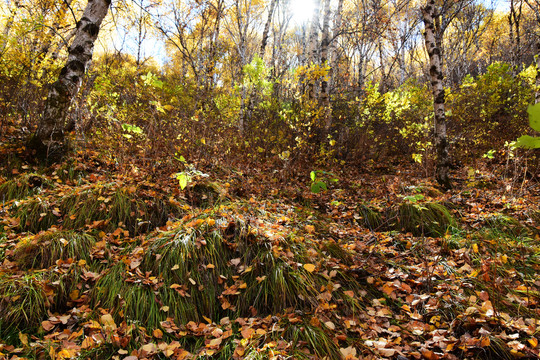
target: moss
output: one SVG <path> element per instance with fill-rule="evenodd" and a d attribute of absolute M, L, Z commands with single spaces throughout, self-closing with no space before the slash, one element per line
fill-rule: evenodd
<path fill-rule="evenodd" d="M 393 219 L 393 229 L 409 232 L 416 236 L 426 235 L 427 236 L 440 236 L 444 235 L 450 226 L 455 226 L 456 223 L 448 209 L 444 206 L 438 203 L 422 203 L 418 204 L 406 203 L 402 203 L 396 210 L 391 210 L 389 218 Z"/>
<path fill-rule="evenodd" d="M 70 259 L 91 261 L 90 255 L 95 239 L 91 236 L 87 234 L 81 234 L 71 231 L 54 231 L 21 240 L 15 249 L 14 256 L 18 264 L 24 269 L 36 268 L 43 269 L 47 268 L 55 264 L 59 259 L 66 260 Z"/>

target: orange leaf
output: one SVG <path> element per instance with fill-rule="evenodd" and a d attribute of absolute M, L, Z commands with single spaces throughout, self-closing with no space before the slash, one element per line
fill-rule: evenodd
<path fill-rule="evenodd" d="M 241 333 L 244 339 L 250 339 L 253 334 L 255 331 L 251 328 L 247 328 L 243 330 L 242 329 Z"/>
<path fill-rule="evenodd" d="M 49 321 L 42 321 L 41 325 L 45 331 L 49 331 L 53 329 L 55 326 L 54 324 Z"/>

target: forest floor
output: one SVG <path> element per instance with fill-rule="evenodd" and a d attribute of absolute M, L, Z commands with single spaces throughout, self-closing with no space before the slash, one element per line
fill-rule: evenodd
<path fill-rule="evenodd" d="M 0 358 L 13 359 L 335 359 L 487 359 L 538 358 L 540 329 L 540 214 L 538 207 L 540 184 L 535 181 L 464 169 L 452 174 L 457 187 L 444 193 L 413 169 L 376 169 L 316 175 L 329 189 L 312 194 L 309 172 L 295 176 L 260 170 L 243 171 L 219 167 L 203 167 L 182 191 L 176 178 L 130 167 L 119 170 L 89 150 L 52 167 L 40 167 L 20 161 L 10 149 L 3 147 L 0 168 Z"/>

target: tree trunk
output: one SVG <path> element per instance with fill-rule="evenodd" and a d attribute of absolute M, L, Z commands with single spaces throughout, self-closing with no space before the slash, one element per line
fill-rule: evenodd
<path fill-rule="evenodd" d="M 321 0 L 315 0 L 315 6 L 314 13 L 311 25 L 309 40 L 309 54 L 308 59 L 309 57 L 308 65 L 311 65 L 317 63 L 319 50 L 318 42 L 319 26 L 319 14 L 320 10 Z M 316 99 L 315 80 L 311 75 L 308 81 L 308 95 L 309 99 Z"/>
<path fill-rule="evenodd" d="M 338 2 L 333 31 L 333 37 L 332 41 L 330 45 L 330 82 L 331 80 L 330 88 L 334 89 L 335 79 L 338 74 L 339 58 L 337 44 L 337 39 L 341 32 L 342 22 L 343 0 L 338 0 Z"/>
<path fill-rule="evenodd" d="M 273 15 L 277 1 L 278 0 L 271 0 L 268 16 L 262 36 L 261 46 L 259 51 L 259 55 L 261 59 L 264 59 L 265 52 L 269 36 L 269 31 L 272 21 Z"/>
<path fill-rule="evenodd" d="M 536 53 L 535 57 L 536 61 L 536 86 L 535 99 L 535 103 L 540 103 L 540 38 L 537 38 L 536 47 Z M 534 13 L 536 17 L 537 25 L 540 25 L 540 0 L 525 0 L 526 3 Z"/>
<path fill-rule="evenodd" d="M 30 148 L 34 150 L 37 157 L 51 161 L 59 161 L 65 154 L 67 146 L 65 137 L 66 123 L 69 108 L 81 85 L 83 76 L 92 58 L 94 44 L 97 38 L 101 24 L 107 13 L 112 0 L 89 0 L 77 27 L 73 42 L 69 48 L 67 61 L 60 73 L 58 80 L 50 86 L 48 96 L 45 103 L 45 107 L 41 121 L 29 144 Z"/>
<path fill-rule="evenodd" d="M 321 49 L 321 66 L 329 66 L 327 65 L 330 40 L 329 29 L 329 23 L 331 10 L 330 7 L 330 0 L 325 0 L 324 5 L 324 13 L 322 34 Z M 330 99 L 328 91 L 328 75 L 323 77 L 321 81 L 321 92 L 320 97 L 321 103 L 324 108 L 324 114 L 325 132 L 328 132 L 331 126 L 331 116 Z"/>
<path fill-rule="evenodd" d="M 445 112 L 445 97 L 443 83 L 441 48 L 442 33 L 439 20 L 439 15 L 436 8 L 435 0 L 429 0 L 426 6 L 422 8 L 422 15 L 425 26 L 424 37 L 430 61 L 430 73 L 434 106 L 434 127 L 435 145 L 437 156 L 436 175 L 436 179 L 440 185 L 447 189 L 451 188 L 451 183 L 449 177 L 449 156 Z"/>

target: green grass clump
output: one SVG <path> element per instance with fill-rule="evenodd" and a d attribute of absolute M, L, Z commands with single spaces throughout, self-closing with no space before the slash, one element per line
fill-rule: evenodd
<path fill-rule="evenodd" d="M 195 206 L 204 208 L 211 207 L 217 204 L 224 196 L 225 190 L 217 183 L 209 181 L 205 181 L 203 182 L 199 182 L 194 185 L 189 187 L 187 193 L 188 200 L 191 204 Z"/>
<path fill-rule="evenodd" d="M 337 359 L 341 358 L 339 347 L 333 341 L 331 336 L 324 331 L 324 325 L 318 326 L 312 325 L 307 318 L 299 323 L 291 323 L 284 325 L 285 329 L 282 337 L 292 342 L 291 349 L 293 349 L 293 357 L 296 359 L 312 359 L 314 354 L 318 358 L 324 358 Z M 305 348 L 309 350 L 310 354 L 304 352 Z"/>
<path fill-rule="evenodd" d="M 371 230 L 377 230 L 381 228 L 384 222 L 382 215 L 378 212 L 367 206 L 362 204 L 362 205 L 358 206 L 357 210 L 360 216 L 359 223 L 367 228 Z"/>
<path fill-rule="evenodd" d="M 389 217 L 393 220 L 393 229 L 409 232 L 416 236 L 440 236 L 444 235 L 450 226 L 455 226 L 456 222 L 448 209 L 444 206 L 438 203 L 402 203 L 396 210 L 392 210 Z"/>
<path fill-rule="evenodd" d="M 38 233 L 40 231 L 45 230 L 58 223 L 58 217 L 53 214 L 54 205 L 50 204 L 45 200 L 38 197 L 34 197 L 17 204 L 16 204 L 10 209 L 13 217 L 19 219 L 19 229 L 22 231 L 26 231 L 34 233 Z"/>
<path fill-rule="evenodd" d="M 77 163 L 73 160 L 69 160 L 59 165 L 54 171 L 53 175 L 61 180 L 65 182 L 67 181 L 78 182 L 80 183 L 80 181 L 86 174 Z"/>
<path fill-rule="evenodd" d="M 64 229 L 75 230 L 99 229 L 108 232 L 115 231 L 118 227 L 129 231 L 132 236 L 149 231 L 166 223 L 170 215 L 178 215 L 182 212 L 179 207 L 161 199 L 139 196 L 135 187 L 128 188 L 118 187 L 113 183 L 105 184 L 98 183 L 87 186 L 78 187 L 60 199 L 51 201 L 45 198 L 36 196 L 13 205 L 10 209 L 11 216 L 20 220 L 19 225 L 19 230 L 35 233 L 48 229 L 53 225 L 61 225 Z"/>
<path fill-rule="evenodd" d="M 259 315 L 279 313 L 288 308 L 301 309 L 306 312 L 311 311 L 318 305 L 318 296 L 322 287 L 328 285 L 328 280 L 315 272 L 309 272 L 301 264 L 316 261 L 308 256 L 303 244 L 297 243 L 292 239 L 281 239 L 276 243 L 248 231 L 248 227 L 238 221 L 234 230 L 203 224 L 193 228 L 179 222 L 173 230 L 160 233 L 149 239 L 149 243 L 142 253 L 138 269 L 145 277 L 135 276 L 130 263 L 119 263 L 111 268 L 107 274 L 99 280 L 91 296 L 96 305 L 108 309 L 120 321 L 124 315 L 125 320 L 137 322 L 148 328 L 158 327 L 160 322 L 171 316 L 179 323 L 191 321 L 204 321 L 203 315 L 216 321 L 224 317 L 250 317 L 254 308 Z M 332 294 L 339 298 L 338 293 L 360 286 L 353 280 Z M 295 257 L 291 260 L 273 251 L 277 247 L 289 250 Z M 352 301 L 342 302 L 346 307 L 358 307 Z"/>
<path fill-rule="evenodd" d="M 9 331 L 14 327 L 21 328 L 36 328 L 47 315 L 47 310 L 50 306 L 50 302 L 44 290 L 45 281 L 43 273 L 31 273 L 18 277 L 10 277 L 6 275 L 0 275 L 0 335 Z"/>
<path fill-rule="evenodd" d="M 79 260 L 83 259 L 90 263 L 90 254 L 95 241 L 93 237 L 87 234 L 80 234 L 73 231 L 54 231 L 23 239 L 20 241 L 15 250 L 14 255 L 16 262 L 24 269 L 30 269 L 32 268 L 45 269 L 53 265 L 60 259 L 65 260 L 70 259 Z"/>
<path fill-rule="evenodd" d="M 34 194 L 41 192 L 45 188 L 50 187 L 51 183 L 44 177 L 38 174 L 32 173 L 28 174 L 25 174 L 16 178 L 7 181 L 0 185 L 0 201 L 7 201 L 15 199 L 22 199 Z"/>
<path fill-rule="evenodd" d="M 503 214 L 499 214 L 488 217 L 485 221 L 487 226 L 498 231 L 513 237 L 526 236 L 529 230 L 523 225 L 515 218 Z"/>
<path fill-rule="evenodd" d="M 90 188 L 67 197 L 61 203 L 60 207 L 65 215 L 63 225 L 67 229 L 83 229 L 98 222 L 97 227 L 106 231 L 113 231 L 120 227 L 129 230 L 131 235 L 139 234 L 165 224 L 168 219 L 169 213 L 179 213 L 179 209 L 159 199 L 142 199 L 131 189 L 116 187 L 112 184 L 98 184 Z"/>

